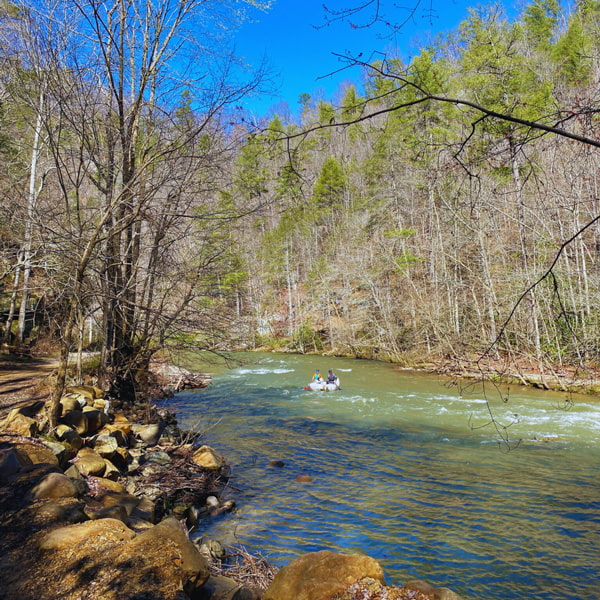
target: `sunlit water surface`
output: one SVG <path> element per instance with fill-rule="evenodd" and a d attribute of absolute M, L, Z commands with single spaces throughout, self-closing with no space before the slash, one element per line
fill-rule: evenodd
<path fill-rule="evenodd" d="M 211 387 L 179 394 L 167 404 L 176 411 L 180 425 L 204 431 L 202 440 L 224 454 L 232 468 L 231 488 L 226 494 L 237 501 L 237 511 L 202 524 L 200 535 L 230 544 L 239 544 L 280 566 L 302 553 L 325 549 L 369 554 L 383 566 L 389 584 L 399 585 L 415 577 L 452 589 L 467 599 L 517 599 L 572 600 L 600 598 L 600 481 L 598 475 L 600 451 L 600 403 L 582 396 L 568 403 L 564 395 L 517 388 L 504 391 L 504 399 L 492 390 L 464 389 L 434 377 L 398 371 L 391 365 L 369 361 L 268 354 L 245 354 L 243 365 L 190 363 L 190 367 L 215 374 Z M 315 368 L 335 370 L 341 377 L 342 391 L 314 392 L 303 389 Z M 495 427 L 489 425 L 490 409 L 502 432 L 516 448 L 509 450 Z M 297 482 L 297 475 L 309 475 L 311 482 Z M 284 462 L 284 467 L 269 466 L 274 459 Z"/>

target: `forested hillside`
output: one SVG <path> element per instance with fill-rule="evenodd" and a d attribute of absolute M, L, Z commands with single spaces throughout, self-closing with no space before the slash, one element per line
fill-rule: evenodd
<path fill-rule="evenodd" d="M 459 29 L 406 62 L 379 53 L 369 64 L 347 57 L 356 81 L 330 100 L 302 95 L 300 113 L 266 115 L 263 127 L 252 126 L 235 104 L 260 84 L 261 73 L 242 74 L 227 47 L 227 32 L 249 9 L 266 8 L 258 2 L 78 0 L 66 3 L 0 1 L 0 241 L 0 304 L 4 343 L 16 348 L 49 341 L 60 345 L 63 366 L 68 352 L 78 348 L 101 351 L 100 373 L 115 394 L 133 396 L 149 358 L 164 348 L 206 348 L 218 350 L 264 346 L 381 358 L 411 365 L 444 357 L 495 355 L 547 365 L 592 365 L 597 358 L 600 251 L 598 171 L 598 82 L 600 75 L 600 2 L 582 1 L 568 15 L 552 0 L 536 0 L 511 21 L 497 5 L 472 10 Z"/>
<path fill-rule="evenodd" d="M 564 16 L 552 0 L 539 0 L 526 7 L 517 21 L 508 21 L 499 5 L 473 10 L 456 32 L 423 51 L 408 64 L 389 57 L 363 67 L 365 95 L 359 96 L 358 85 L 345 88 L 337 99 L 312 101 L 305 96 L 301 123 L 275 116 L 264 133 L 249 136 L 238 155 L 229 196 L 233 201 L 262 204 L 243 230 L 244 259 L 249 273 L 244 308 L 255 317 L 255 329 L 266 336 L 291 338 L 296 348 L 307 350 L 333 349 L 345 353 L 403 361 L 412 364 L 429 357 L 475 355 L 491 347 L 495 353 L 554 364 L 595 360 L 598 346 L 598 253 L 600 248 L 597 150 L 600 3 L 582 1 L 572 15 Z"/>

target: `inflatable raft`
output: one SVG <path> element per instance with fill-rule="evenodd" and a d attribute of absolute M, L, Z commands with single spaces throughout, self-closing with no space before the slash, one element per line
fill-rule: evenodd
<path fill-rule="evenodd" d="M 305 389 L 309 389 L 315 391 L 334 391 L 341 388 L 340 378 L 337 378 L 336 383 L 329 383 L 325 381 L 320 382 L 316 381 L 312 381 L 307 385 Z"/>

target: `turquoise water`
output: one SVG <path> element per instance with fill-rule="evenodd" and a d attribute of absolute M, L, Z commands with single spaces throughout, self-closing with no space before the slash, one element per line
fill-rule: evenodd
<path fill-rule="evenodd" d="M 301 553 L 326 549 L 369 554 L 382 564 L 388 583 L 398 585 L 416 577 L 452 589 L 467 599 L 600 599 L 600 481 L 598 474 L 600 451 L 600 403 L 584 396 L 567 400 L 564 394 L 514 388 L 499 394 L 492 389 L 459 388 L 435 377 L 397 371 L 392 365 L 368 361 L 272 354 L 244 354 L 244 365 L 190 364 L 193 368 L 214 373 L 212 386 L 201 390 L 184 392 L 169 401 L 182 426 L 204 431 L 202 440 L 225 455 L 233 471 L 226 497 L 236 499 L 237 511 L 202 524 L 201 536 L 241 545 L 280 566 Z M 315 368 L 335 370 L 341 378 L 342 390 L 333 393 L 303 390 Z M 311 482 L 296 481 L 298 475 L 309 475 Z M 272 460 L 283 461 L 284 467 L 269 466 Z"/>

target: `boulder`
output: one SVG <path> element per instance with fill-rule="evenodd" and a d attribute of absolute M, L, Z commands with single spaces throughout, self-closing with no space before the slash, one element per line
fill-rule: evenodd
<path fill-rule="evenodd" d="M 101 435 L 108 435 L 112 437 L 116 440 L 119 447 L 127 447 L 128 443 L 127 437 L 122 430 L 109 423 L 105 425 L 98 433 Z"/>
<path fill-rule="evenodd" d="M 336 594 L 340 594 L 352 584 L 361 579 L 369 577 L 384 584 L 384 575 L 381 566 L 372 558 L 367 556 L 354 554 L 349 555 L 334 553 L 327 550 L 303 555 L 281 568 L 265 593 L 264 600 L 330 600 Z"/>
<path fill-rule="evenodd" d="M 206 445 L 204 445 L 197 449 L 191 457 L 194 463 L 203 468 L 209 470 L 218 470 L 226 466 L 226 462 L 225 458 L 210 447 Z"/>
<path fill-rule="evenodd" d="M 77 386 L 71 386 L 66 389 L 66 392 L 69 393 L 78 394 L 86 398 L 91 401 L 97 400 L 103 398 L 104 394 L 102 390 L 94 386 L 82 385 Z"/>
<path fill-rule="evenodd" d="M 155 521 L 156 513 L 156 504 L 147 497 L 142 497 L 131 513 L 130 516 L 130 520 L 135 523 L 142 521 L 152 523 Z"/>
<path fill-rule="evenodd" d="M 210 575 L 202 587 L 194 593 L 192 600 L 260 600 L 261 596 L 257 590 L 245 587 L 233 580 L 227 577 L 219 575 Z"/>
<path fill-rule="evenodd" d="M 36 526 L 43 528 L 48 524 L 65 523 L 81 523 L 88 520 L 88 518 L 84 511 L 85 507 L 85 503 L 75 498 L 57 498 L 44 501 L 36 505 L 34 509 L 34 517 L 33 521 Z"/>
<path fill-rule="evenodd" d="M 132 424 L 126 416 L 121 413 L 113 414 L 113 421 L 111 426 L 121 431 L 126 439 L 131 433 L 132 431 Z"/>
<path fill-rule="evenodd" d="M 17 435 L 28 437 L 36 437 L 39 433 L 39 423 L 34 419 L 25 415 L 18 409 L 12 409 L 1 425 L 1 429 L 8 431 Z"/>
<path fill-rule="evenodd" d="M 108 459 L 104 459 L 105 466 L 105 470 L 102 476 L 103 478 L 111 480 L 117 482 L 121 476 L 120 470 Z"/>
<path fill-rule="evenodd" d="M 162 564 L 170 564 L 172 575 L 181 577 L 182 589 L 190 596 L 205 583 L 209 576 L 208 562 L 199 552 L 197 548 L 189 538 L 179 522 L 173 518 L 168 518 L 140 534 L 126 545 L 123 555 L 127 552 L 134 556 L 144 557 L 153 555 L 154 551 L 158 546 L 160 550 L 160 556 Z"/>
<path fill-rule="evenodd" d="M 56 458 L 58 463 L 61 467 L 65 467 L 68 461 L 75 453 L 71 447 L 66 443 L 61 443 L 49 440 L 43 440 L 44 445 L 48 447 Z"/>
<path fill-rule="evenodd" d="M 126 490 L 122 484 L 112 480 L 100 477 L 88 477 L 89 484 L 94 486 L 96 490 L 100 488 L 105 490 L 108 492 L 122 493 Z"/>
<path fill-rule="evenodd" d="M 83 440 L 79 434 L 71 427 L 65 424 L 59 424 L 56 429 L 55 435 L 58 440 L 68 444 L 72 450 L 72 451 L 76 452 L 82 448 L 83 444 Z"/>
<path fill-rule="evenodd" d="M 30 494 L 33 499 L 50 499 L 76 497 L 82 492 L 82 488 L 71 479 L 62 473 L 55 472 L 48 474 L 37 484 L 31 489 Z"/>
<path fill-rule="evenodd" d="M 81 436 L 85 436 L 88 431 L 88 427 L 87 418 L 85 414 L 80 410 L 72 410 L 64 414 L 61 418 L 61 422 L 71 427 L 77 434 Z"/>
<path fill-rule="evenodd" d="M 160 466 L 168 466 L 172 464 L 172 459 L 167 452 L 159 451 L 155 451 L 153 452 L 149 452 L 144 455 L 141 464 L 154 464 Z"/>
<path fill-rule="evenodd" d="M 78 545 L 85 541 L 92 541 L 98 550 L 104 546 L 108 546 L 130 540 L 135 536 L 135 533 L 127 527 L 119 520 L 106 518 L 98 520 L 88 521 L 81 523 L 58 528 L 51 531 L 43 536 L 40 541 L 39 546 L 40 550 L 61 550 L 71 546 Z"/>
<path fill-rule="evenodd" d="M 88 477 L 89 475 L 101 477 L 103 476 L 106 470 L 106 463 L 104 459 L 92 449 L 84 446 L 78 453 L 74 465 L 81 474 Z"/>
<path fill-rule="evenodd" d="M 81 410 L 85 416 L 87 420 L 87 432 L 90 434 L 96 433 L 100 429 L 106 424 L 108 423 L 108 416 L 103 412 L 96 409 L 91 406 L 86 406 Z"/>
<path fill-rule="evenodd" d="M 93 442 L 93 446 L 95 451 L 102 457 L 107 459 L 111 459 L 114 454 L 119 446 L 117 439 L 114 436 L 101 434 L 96 436 Z"/>
<path fill-rule="evenodd" d="M 143 425 L 134 425 L 133 428 L 134 433 L 148 446 L 152 446 L 156 445 L 161 435 L 162 431 L 162 427 L 158 422 L 153 424 Z"/>
<path fill-rule="evenodd" d="M 82 406 L 78 399 L 78 397 L 74 395 L 68 395 L 61 397 L 60 401 L 59 401 L 62 407 L 62 413 L 63 415 L 69 412 L 77 410 L 81 410 Z"/>
<path fill-rule="evenodd" d="M 50 448 L 40 442 L 38 443 L 20 443 L 16 444 L 17 450 L 28 457 L 32 464 L 46 464 L 54 466 L 58 466 L 59 462 L 57 458 Z"/>

